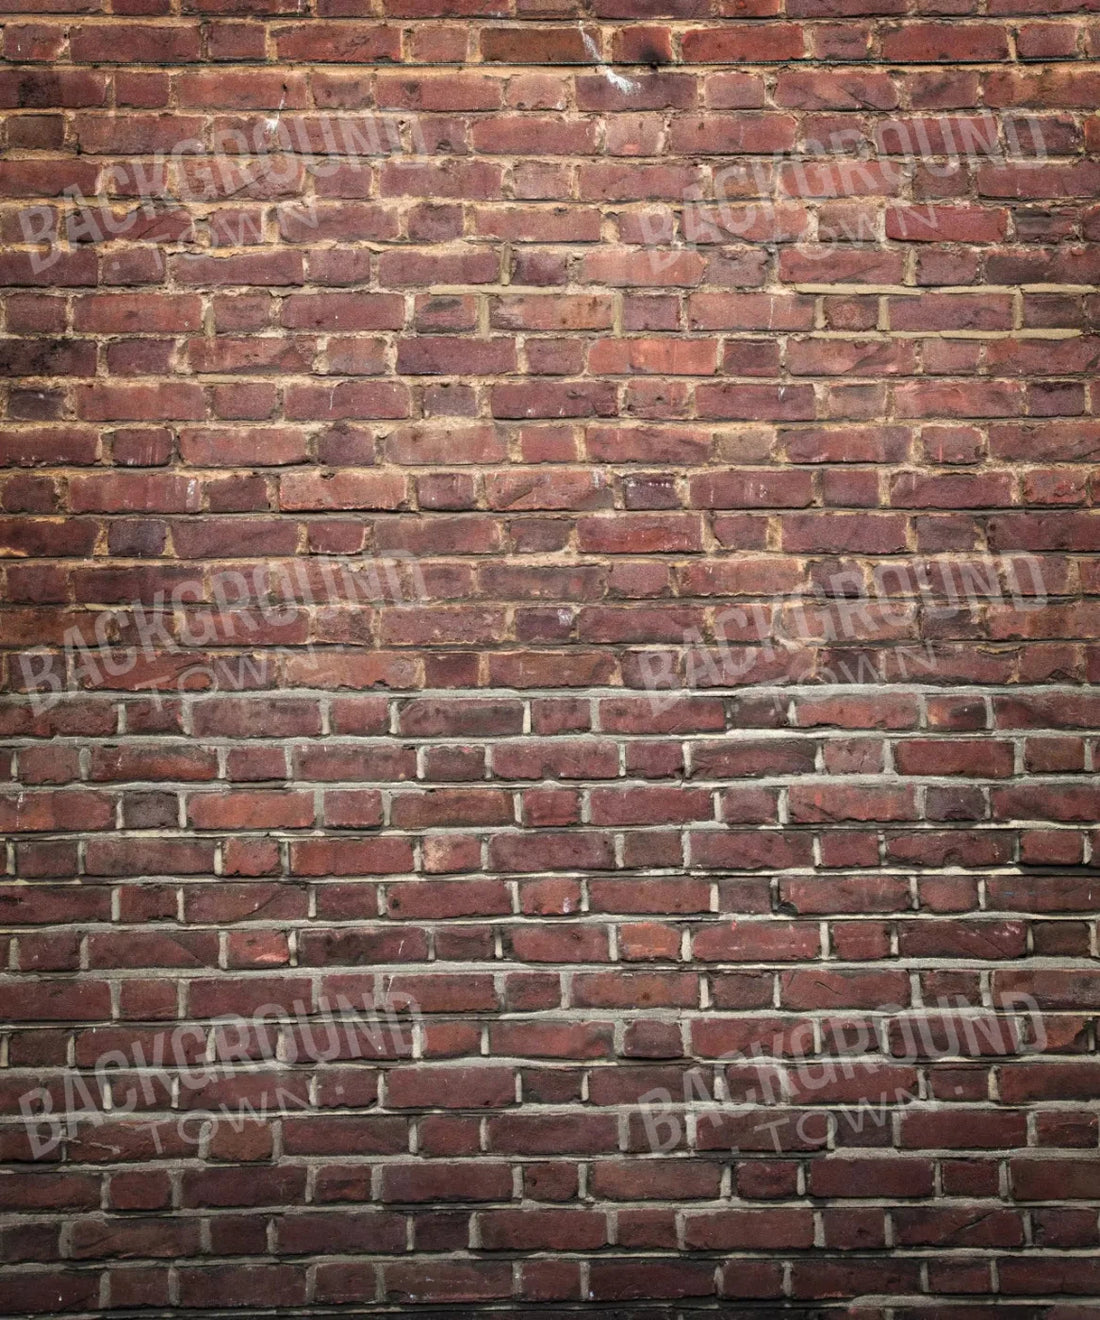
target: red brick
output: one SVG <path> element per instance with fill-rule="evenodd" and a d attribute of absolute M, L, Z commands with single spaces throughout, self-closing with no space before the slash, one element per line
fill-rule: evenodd
<path fill-rule="evenodd" d="M 29 1128 L 0 1132 L 5 1205 L 32 1217 L 1 1232 L 3 1314 L 333 1307 L 606 1307 L 633 1314 L 712 1305 L 975 1313 L 999 1289 L 1023 1310 L 1095 1293 L 1091 1168 L 1096 883 L 1097 627 L 1097 338 L 1100 28 L 1070 6 L 994 0 L 988 11 L 881 0 L 601 0 L 586 15 L 548 1 L 322 0 L 313 19 L 287 1 L 198 0 L 182 18 L 163 0 L 51 0 L 4 26 L 5 168 L 0 524 L 8 646 L 0 824 L 14 839 L 0 901 L 9 1109 L 40 1085 L 55 1105 L 112 1048 L 114 1106 L 145 1086 L 155 1113 L 87 1117 L 36 1165 Z M 222 1047 L 252 1060 L 189 1082 L 171 1040 L 196 1072 L 213 1015 Z M 277 1063 L 234 1015 L 287 1014 Z M 248 1104 L 255 1118 L 184 1139 L 193 1119 Z M 390 995 L 401 1016 L 328 1022 Z M 206 130 L 225 142 L 213 158 L 188 148 Z"/>

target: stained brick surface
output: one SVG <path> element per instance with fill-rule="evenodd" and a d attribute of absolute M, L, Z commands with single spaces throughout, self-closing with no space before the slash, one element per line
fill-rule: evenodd
<path fill-rule="evenodd" d="M 1083 1317 L 1100 1293 L 1097 1011 L 1098 808 L 1100 337 L 1100 23 L 1087 6 L 1015 0 L 302 0 L 15 0 L 2 19 L 0 564 L 3 572 L 0 938 L 0 1314 L 538 1313 L 911 1316 Z"/>

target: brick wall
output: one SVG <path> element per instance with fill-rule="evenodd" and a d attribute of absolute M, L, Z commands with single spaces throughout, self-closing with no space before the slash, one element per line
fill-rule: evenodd
<path fill-rule="evenodd" d="M 1100 1290 L 1096 1027 L 1098 613 L 1097 408 L 1100 25 L 1081 4 L 1012 0 L 477 0 L 47 0 L 3 17 L 1 512 L 6 684 L 0 825 L 10 838 L 0 893 L 1 1313 L 383 1311 L 434 1305 L 532 1312 L 617 1303 L 620 1317 L 722 1307 L 725 1314 L 966 1317 L 1013 1298 L 1012 1316 L 1080 1317 Z"/>

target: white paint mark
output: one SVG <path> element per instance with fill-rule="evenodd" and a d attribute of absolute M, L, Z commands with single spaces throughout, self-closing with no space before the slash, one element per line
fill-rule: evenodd
<path fill-rule="evenodd" d="M 582 29 L 581 35 L 587 52 L 603 74 L 616 89 L 626 94 L 635 94 L 641 86 L 637 81 L 619 74 L 604 62 L 596 45 L 590 33 Z"/>
<path fill-rule="evenodd" d="M 273 134 L 279 129 L 281 112 L 284 107 L 286 99 L 286 87 L 284 85 L 282 94 L 279 105 L 274 116 L 269 117 L 265 119 L 264 124 L 266 129 L 269 134 Z"/>

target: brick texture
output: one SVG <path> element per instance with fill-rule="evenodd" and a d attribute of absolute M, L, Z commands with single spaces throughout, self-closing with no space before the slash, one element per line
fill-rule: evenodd
<path fill-rule="evenodd" d="M 1100 336 L 1100 20 L 1068 0 L 360 0 L 21 0 L 2 17 L 0 564 L 4 599 L 0 907 L 0 1314 L 523 1313 L 923 1316 L 1081 1317 L 1100 1295 L 1097 1010 L 1098 807 Z M 383 1034 L 325 1033 L 330 1006 L 368 1003 L 390 1015 Z"/>

